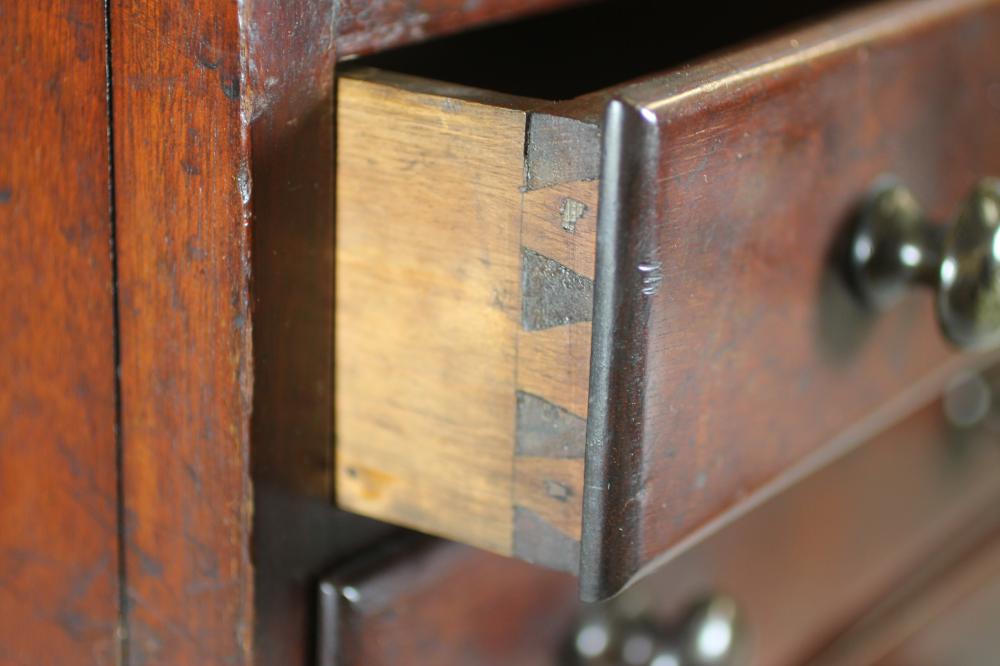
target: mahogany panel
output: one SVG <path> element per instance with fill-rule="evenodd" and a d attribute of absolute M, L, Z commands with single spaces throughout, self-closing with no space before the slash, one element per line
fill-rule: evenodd
<path fill-rule="evenodd" d="M 0 5 L 0 231 L 0 430 L 0 662 L 7 664 L 78 663 L 118 664 L 119 568 L 118 562 L 114 300 L 104 10 L 101 0 L 71 2 L 43 0 Z"/>
<path fill-rule="evenodd" d="M 891 171 L 911 186 L 936 219 L 952 216 L 978 177 L 1000 172 L 1000 125 L 991 89 L 1000 78 L 1000 6 L 997 2 L 926 0 L 875 5 L 762 44 L 617 89 L 606 116 L 598 233 L 593 353 L 581 570 L 583 595 L 590 600 L 615 593 L 644 569 L 781 477 L 822 461 L 821 447 L 834 439 L 858 441 L 844 430 L 894 411 L 918 385 L 951 364 L 970 362 L 952 353 L 936 327 L 928 294 L 911 296 L 891 311 L 874 317 L 855 304 L 835 266 L 837 244 L 856 207 L 878 176 Z"/>
<path fill-rule="evenodd" d="M 250 548 L 249 422 L 252 384 L 250 298 L 250 185 L 248 138 L 244 127 L 237 3 L 232 0 L 194 0 L 181 7 L 170 1 L 113 0 L 110 4 L 116 204 L 119 274 L 121 422 L 127 591 L 125 627 L 129 637 L 128 664 L 248 663 L 251 657 L 252 591 Z"/>
<path fill-rule="evenodd" d="M 473 2 L 465 0 L 344 0 L 338 4 L 336 20 L 337 53 L 339 58 L 374 52 L 443 34 L 471 28 L 492 22 L 510 19 L 541 11 L 548 11 L 593 0 L 480 0 Z"/>

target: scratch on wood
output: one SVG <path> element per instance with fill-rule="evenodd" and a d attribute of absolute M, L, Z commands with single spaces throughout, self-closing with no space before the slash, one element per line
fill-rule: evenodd
<path fill-rule="evenodd" d="M 639 263 L 638 270 L 642 275 L 642 287 L 641 292 L 645 295 L 649 296 L 654 295 L 658 292 L 663 279 L 662 266 L 662 262 Z"/>

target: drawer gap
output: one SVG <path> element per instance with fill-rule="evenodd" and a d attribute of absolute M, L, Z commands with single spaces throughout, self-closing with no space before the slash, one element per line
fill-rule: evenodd
<path fill-rule="evenodd" d="M 673 67 L 710 53 L 852 4 L 834 0 L 782 0 L 766 3 L 685 3 L 683 11 L 678 11 L 678 5 L 660 0 L 614 0 L 466 32 L 353 60 L 361 65 L 515 95 L 548 100 L 566 100 Z"/>

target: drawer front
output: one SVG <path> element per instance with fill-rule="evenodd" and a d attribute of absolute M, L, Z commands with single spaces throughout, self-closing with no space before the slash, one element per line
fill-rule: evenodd
<path fill-rule="evenodd" d="M 958 354 L 936 329 L 931 296 L 914 292 L 885 313 L 873 314 L 852 294 L 837 259 L 856 212 L 878 179 L 888 173 L 906 184 L 933 219 L 952 220 L 977 178 L 1000 173 L 1000 5 L 992 1 L 883 3 L 662 75 L 555 104 L 374 70 L 354 70 L 339 82 L 336 319 L 337 500 L 347 509 L 579 575 L 585 599 L 608 597 L 781 487 L 826 463 L 925 400 L 955 368 L 985 363 L 989 354 Z"/>
<path fill-rule="evenodd" d="M 933 215 L 950 219 L 980 177 L 1000 173 L 1000 108 L 995 97 L 1000 70 L 1000 12 L 995 2 L 918 2 L 861 12 L 765 45 L 618 90 L 606 116 L 596 279 L 596 296 L 581 574 L 587 598 L 610 595 L 669 549 L 815 453 L 850 426 L 863 422 L 956 359 L 934 322 L 931 299 L 921 293 L 876 316 L 856 305 L 830 258 L 860 202 L 880 175 L 891 173 L 910 186 Z"/>
<path fill-rule="evenodd" d="M 1000 610 L 1000 534 L 995 532 L 959 553 L 947 551 L 917 571 L 882 602 L 864 615 L 812 661 L 817 666 L 851 665 L 861 663 L 923 665 L 952 664 L 973 665 L 991 663 L 1000 648 L 1000 639 L 996 631 L 996 619 Z"/>
<path fill-rule="evenodd" d="M 1000 638 L 996 631 L 996 619 L 1000 614 L 1000 539 L 994 537 L 993 541 L 958 565 L 957 570 L 948 572 L 928 590 L 924 591 L 931 598 L 915 601 L 924 605 L 915 612 L 911 609 L 901 609 L 901 623 L 913 622 L 900 628 L 901 642 L 875 662 L 881 665 L 904 664 L 911 666 L 932 666 L 938 664 L 950 664 L 971 666 L 993 662 L 1000 647 Z M 969 575 L 968 569 L 974 569 L 974 575 Z M 920 620 L 925 620 L 927 624 L 919 625 Z M 954 604 L 945 606 L 942 602 Z"/>
<path fill-rule="evenodd" d="M 706 597 L 730 598 L 737 609 L 733 664 L 803 663 L 819 651 L 837 663 L 869 664 L 873 650 L 849 628 L 885 599 L 912 599 L 904 583 L 948 553 L 960 554 L 1000 525 L 994 508 L 1000 499 L 1000 451 L 994 442 L 1000 423 L 1000 412 L 995 405 L 984 417 L 981 406 L 973 411 L 982 420 L 973 428 L 951 426 L 945 412 L 959 413 L 982 397 L 983 384 L 974 381 L 944 402 L 938 399 L 810 477 L 750 510 L 741 520 L 718 531 L 607 603 L 579 604 L 575 580 L 568 576 L 456 544 L 408 537 L 333 572 L 320 586 L 320 663 L 329 666 L 397 664 L 562 664 L 582 631 L 589 627 L 608 632 L 607 646 L 583 664 L 648 663 L 614 657 L 635 631 L 651 632 L 659 651 L 678 647 L 668 634 L 683 633 L 690 610 Z M 830 650 L 847 642 L 850 652 Z M 1000 389 L 999 376 L 993 378 L 993 391 Z M 830 640 L 846 631 L 844 640 Z"/>
<path fill-rule="evenodd" d="M 404 537 L 339 569 L 322 581 L 319 590 L 318 663 L 322 666 L 367 666 L 456 664 L 541 666 L 556 663 L 562 639 L 571 634 L 578 604 L 576 584 L 570 576 L 453 543 L 436 541 L 415 535 Z"/>

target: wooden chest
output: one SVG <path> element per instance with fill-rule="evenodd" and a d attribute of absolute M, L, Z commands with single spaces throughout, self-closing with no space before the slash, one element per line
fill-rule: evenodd
<path fill-rule="evenodd" d="M 1000 591 L 1000 358 L 1000 3 L 995 0 L 782 0 L 766 3 L 674 3 L 649 0 L 12 0 L 0 9 L 0 664 L 120 664 L 684 666 L 762 664 L 982 664 L 995 662 Z"/>

